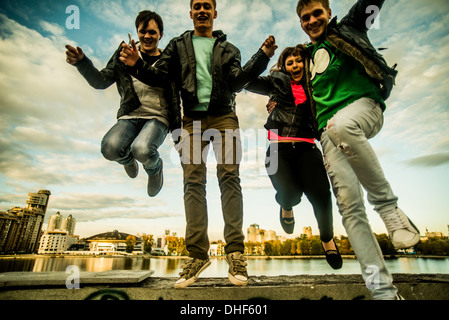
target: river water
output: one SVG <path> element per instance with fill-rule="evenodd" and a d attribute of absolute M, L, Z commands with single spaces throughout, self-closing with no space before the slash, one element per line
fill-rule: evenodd
<path fill-rule="evenodd" d="M 0 258 L 0 272 L 27 271 L 37 272 L 52 271 L 65 271 L 68 266 L 74 265 L 79 267 L 80 271 L 99 272 L 113 270 L 154 270 L 154 277 L 177 277 L 186 258 L 148 257 L 75 257 L 70 256 L 60 257 L 37 257 L 30 258 L 18 257 Z M 303 258 L 299 259 L 279 258 L 266 259 L 262 258 L 248 258 L 248 274 L 254 276 L 300 275 L 305 274 L 313 275 L 328 274 L 360 274 L 360 265 L 356 259 L 344 259 L 343 269 L 333 270 L 327 263 L 325 259 L 317 258 Z M 388 268 L 391 273 L 402 273 L 421 274 L 426 273 L 435 274 L 440 273 L 449 274 L 449 258 L 402 258 L 385 259 Z M 227 277 L 228 265 L 224 258 L 211 258 L 211 266 L 202 273 L 202 277 Z"/>

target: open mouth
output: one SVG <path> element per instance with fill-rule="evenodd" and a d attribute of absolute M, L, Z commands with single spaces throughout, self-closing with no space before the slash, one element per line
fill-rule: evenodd
<path fill-rule="evenodd" d="M 198 21 L 207 21 L 209 19 L 208 16 L 202 15 L 203 16 L 199 16 L 198 19 L 197 17 Z"/>
<path fill-rule="evenodd" d="M 292 79 L 296 81 L 300 81 L 302 77 L 302 71 L 300 70 L 301 71 L 296 71 L 291 73 L 291 75 Z"/>
<path fill-rule="evenodd" d="M 299 77 L 301 76 L 302 72 L 302 70 L 297 71 L 293 72 L 292 71 L 292 75 L 294 78 Z"/>

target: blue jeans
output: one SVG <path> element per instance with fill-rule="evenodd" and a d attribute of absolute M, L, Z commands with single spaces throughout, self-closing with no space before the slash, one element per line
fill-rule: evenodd
<path fill-rule="evenodd" d="M 326 128 L 321 137 L 326 169 L 330 178 L 344 226 L 352 246 L 362 269 L 362 275 L 374 299 L 392 299 L 396 294 L 397 290 L 392 283 L 392 277 L 385 264 L 381 250 L 372 230 L 366 214 L 361 186 L 366 190 L 369 202 L 379 214 L 395 208 L 398 200 L 385 177 L 377 157 L 368 140 L 376 135 L 381 129 L 383 125 L 383 113 L 378 103 L 371 99 L 363 98 L 358 100 L 336 113 L 334 117 L 328 121 Z"/>
<path fill-rule="evenodd" d="M 101 152 L 106 159 L 117 162 L 123 166 L 132 164 L 134 160 L 141 162 L 148 175 L 154 175 L 158 173 L 162 164 L 158 150 L 165 140 L 168 133 L 168 129 L 166 125 L 155 119 L 148 120 L 146 119 L 131 119 L 127 120 L 120 120 L 110 129 L 101 142 Z"/>

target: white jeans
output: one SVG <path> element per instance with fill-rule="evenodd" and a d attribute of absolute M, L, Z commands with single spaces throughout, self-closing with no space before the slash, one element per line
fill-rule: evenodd
<path fill-rule="evenodd" d="M 374 299 L 391 299 L 395 297 L 397 290 L 392 283 L 392 277 L 385 264 L 381 250 L 372 230 L 366 214 L 361 186 L 366 190 L 369 202 L 379 214 L 386 211 L 396 208 L 398 198 L 394 195 L 388 182 L 385 177 L 377 157 L 368 140 L 376 135 L 381 129 L 383 125 L 383 113 L 378 103 L 371 99 L 363 98 L 349 105 L 336 113 L 334 117 L 328 121 L 326 128 L 321 137 L 326 169 L 330 178 L 342 220 L 350 241 L 361 267 L 362 275 Z"/>

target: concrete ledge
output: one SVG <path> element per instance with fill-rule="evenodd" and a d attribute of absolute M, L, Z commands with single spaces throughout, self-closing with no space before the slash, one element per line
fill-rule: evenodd
<path fill-rule="evenodd" d="M 8 272 L 6 273 L 0 273 L 0 287 L 27 287 L 50 286 L 66 286 L 66 282 L 70 276 L 74 276 L 70 273 L 62 272 Z M 148 271 L 115 271 L 93 272 L 79 272 L 79 280 L 85 285 L 92 284 L 132 284 L 139 283 L 148 278 L 155 272 L 150 270 Z"/>
<path fill-rule="evenodd" d="M 325 299 L 340 300 L 370 300 L 371 296 L 365 285 L 361 275 L 325 275 L 313 276 L 309 275 L 268 277 L 251 277 L 247 287 L 237 287 L 231 284 L 227 278 L 201 278 L 190 287 L 183 289 L 174 289 L 173 285 L 177 278 L 153 278 L 138 271 L 115 271 L 115 280 L 106 279 L 112 272 L 101 273 L 85 279 L 81 274 L 80 289 L 67 289 L 62 283 L 56 284 L 48 280 L 46 284 L 42 279 L 32 285 L 14 285 L 12 281 L 0 288 L 0 300 L 78 300 L 93 299 L 107 298 L 138 300 L 249 300 L 253 299 L 276 300 L 321 300 Z M 449 300 L 449 274 L 394 274 L 394 281 L 401 295 L 407 300 Z M 120 279 L 134 279 L 129 281 L 116 282 Z M 37 276 L 32 273 L 25 277 Z M 63 276 L 59 273 L 56 277 Z M 62 273 L 65 277 L 69 275 Z"/>

